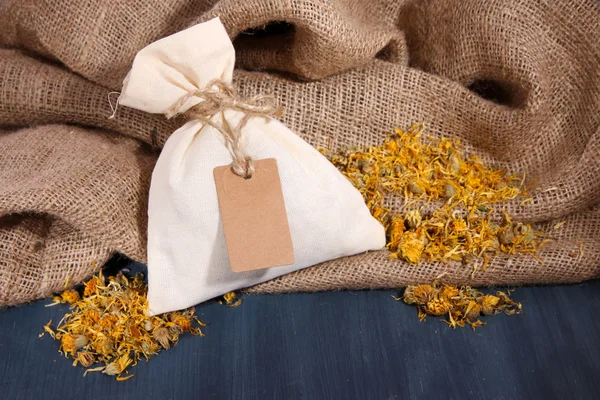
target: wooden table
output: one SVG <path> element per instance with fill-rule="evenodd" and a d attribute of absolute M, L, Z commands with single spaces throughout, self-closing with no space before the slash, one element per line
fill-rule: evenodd
<path fill-rule="evenodd" d="M 580 285 L 520 288 L 514 292 L 514 298 L 523 303 L 524 313 L 518 316 L 499 316 L 487 318 L 488 325 L 474 332 L 470 329 L 451 330 L 441 320 L 430 318 L 424 323 L 419 322 L 414 308 L 392 299 L 393 291 L 335 292 L 331 293 L 247 296 L 239 308 L 228 308 L 213 301 L 197 307 L 199 318 L 209 324 L 205 329 L 206 337 L 183 336 L 177 346 L 131 369 L 137 376 L 123 383 L 96 372 L 83 377 L 81 368 L 76 368 L 57 352 L 58 344 L 47 335 L 38 339 L 44 324 L 50 320 L 58 321 L 68 309 L 63 305 L 47 308 L 44 301 L 0 311 L 0 396 L 5 399 L 205 399 L 539 399 L 600 399 L 600 280 Z"/>

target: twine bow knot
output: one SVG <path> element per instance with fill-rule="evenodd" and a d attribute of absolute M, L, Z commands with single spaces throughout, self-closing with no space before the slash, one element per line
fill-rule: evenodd
<path fill-rule="evenodd" d="M 217 129 L 224 137 L 233 156 L 232 171 L 237 175 L 246 179 L 250 178 L 254 172 L 254 163 L 251 157 L 246 155 L 241 145 L 242 130 L 248 121 L 255 116 L 263 118 L 270 117 L 279 118 L 283 113 L 283 107 L 279 106 L 275 98 L 271 95 L 259 95 L 249 98 L 243 98 L 231 84 L 217 79 L 209 82 L 205 88 L 189 93 L 172 106 L 166 114 L 167 119 L 179 114 L 182 106 L 193 96 L 200 98 L 201 102 L 183 113 L 188 119 L 196 119 Z M 231 126 L 227 121 L 224 114 L 224 110 L 233 110 L 241 112 L 245 115 L 236 126 Z M 217 113 L 221 113 L 222 120 L 220 125 L 211 120 Z"/>

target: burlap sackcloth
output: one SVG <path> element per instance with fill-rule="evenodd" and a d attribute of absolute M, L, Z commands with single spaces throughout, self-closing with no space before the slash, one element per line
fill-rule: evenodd
<path fill-rule="evenodd" d="M 106 94 L 119 89 L 137 51 L 155 40 L 218 15 L 235 41 L 238 67 L 233 81 L 244 94 L 273 93 L 287 109 L 282 121 L 313 145 L 340 147 L 379 143 L 391 129 L 425 121 L 429 135 L 462 138 L 468 151 L 474 151 L 488 163 L 526 174 L 528 183 L 537 182 L 529 203 L 510 202 L 502 207 L 517 219 L 532 223 L 555 239 L 538 253 L 543 264 L 529 256 L 496 257 L 485 272 L 455 263 L 422 263 L 416 266 L 388 258 L 386 250 L 327 262 L 248 289 L 253 292 L 306 291 L 369 288 L 392 288 L 430 280 L 445 272 L 444 280 L 460 284 L 480 285 L 578 282 L 600 276 L 600 5 L 597 1 L 469 0 L 406 1 L 388 0 L 249 0 L 245 1 L 133 0 L 5 0 L 0 3 L 0 125 L 0 230 L 0 305 L 11 305 L 40 298 L 85 279 L 116 252 L 145 262 L 147 196 L 152 168 L 164 141 L 182 122 L 121 107 L 113 120 Z M 389 200 L 393 211 L 402 212 L 402 198 Z M 552 229 L 558 221 L 568 221 L 558 229 Z"/>

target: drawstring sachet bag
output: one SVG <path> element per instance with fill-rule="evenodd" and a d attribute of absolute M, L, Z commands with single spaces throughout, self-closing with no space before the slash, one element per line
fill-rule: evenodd
<path fill-rule="evenodd" d="M 281 111 L 272 97 L 260 94 L 248 99 L 241 98 L 231 83 L 235 57 L 234 48 L 220 20 L 216 18 L 152 43 L 137 53 L 118 100 L 120 105 L 170 117 L 183 114 L 190 120 L 169 137 L 163 148 L 152 175 L 148 213 L 148 293 L 149 311 L 153 315 L 185 308 L 237 289 L 254 285 L 294 271 L 333 259 L 385 247 L 385 228 L 370 215 L 361 195 L 325 157 L 276 119 Z"/>

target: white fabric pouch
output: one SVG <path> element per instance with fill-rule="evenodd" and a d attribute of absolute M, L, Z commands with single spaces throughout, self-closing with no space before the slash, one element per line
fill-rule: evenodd
<path fill-rule="evenodd" d="M 186 308 L 231 291 L 254 285 L 294 271 L 333 259 L 385 247 L 385 230 L 370 214 L 360 194 L 342 174 L 319 152 L 274 118 L 250 118 L 243 128 L 242 144 L 246 153 L 255 160 L 274 158 L 277 162 L 294 253 L 294 264 L 240 273 L 231 272 L 213 172 L 215 167 L 232 164 L 231 150 L 220 131 L 212 125 L 222 123 L 223 118 L 232 126 L 239 123 L 245 114 L 235 110 L 227 110 L 211 118 L 213 124 L 191 119 L 170 136 L 161 153 L 153 172 L 149 196 L 148 223 L 148 252 L 149 308 L 152 315 Z M 219 19 L 215 18 L 150 44 L 138 53 L 124 82 L 119 104 L 152 113 L 168 114 L 176 104 L 180 114 L 204 100 L 192 95 L 215 79 L 231 82 L 235 57 L 233 45 Z"/>

